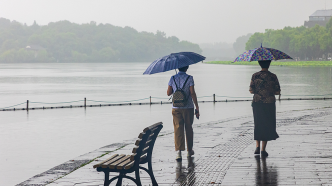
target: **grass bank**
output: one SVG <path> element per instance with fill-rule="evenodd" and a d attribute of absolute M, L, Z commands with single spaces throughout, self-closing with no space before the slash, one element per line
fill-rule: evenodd
<path fill-rule="evenodd" d="M 273 66 L 332 66 L 332 61 L 294 61 L 284 62 L 274 61 L 270 64 Z M 206 62 L 204 63 L 212 64 L 216 64 L 233 65 L 259 65 L 257 61 L 253 62 L 238 62 L 232 63 L 232 61 L 209 61 L 211 62 Z"/>

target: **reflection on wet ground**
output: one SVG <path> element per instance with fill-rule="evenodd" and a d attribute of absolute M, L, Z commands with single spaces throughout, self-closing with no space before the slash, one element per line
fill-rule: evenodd
<path fill-rule="evenodd" d="M 194 173 L 195 166 L 194 161 L 194 157 L 187 157 L 180 161 L 177 161 L 176 171 L 176 175 L 175 182 L 177 184 L 182 184 L 191 185 L 195 183 L 195 171 Z M 190 179 L 187 178 L 188 174 L 191 174 L 191 178 Z M 188 181 L 189 180 L 189 183 Z"/>
<path fill-rule="evenodd" d="M 315 111 L 310 111 L 301 116 L 294 117 L 292 122 L 289 122 L 293 119 L 282 116 L 279 116 L 277 123 L 277 130 L 280 138 L 275 141 L 269 141 L 267 148 L 269 155 L 266 159 L 254 156 L 254 152 L 255 148 L 254 143 L 243 150 L 243 151 L 236 159 L 229 168 L 223 180 L 221 185 L 309 185 L 332 185 L 332 155 L 331 157 L 332 148 L 331 144 L 332 140 L 332 128 L 330 122 L 332 119 L 332 109 L 324 109 L 319 112 Z M 286 114 L 290 116 L 297 114 L 293 112 Z"/>
<path fill-rule="evenodd" d="M 253 122 L 251 117 L 241 117 L 194 126 L 195 138 L 194 142 L 195 156 L 193 159 L 187 159 L 185 156 L 181 162 L 175 161 L 176 155 L 174 151 L 173 136 L 171 131 L 165 131 L 157 139 L 154 150 L 152 163 L 155 177 L 159 185 L 173 185 L 177 186 L 198 185 L 315 185 L 327 185 L 332 183 L 332 157 L 330 152 L 332 152 L 332 129 L 330 122 L 332 119 L 332 108 L 312 110 L 297 111 L 278 114 L 277 119 L 277 130 L 280 137 L 278 140 L 269 142 L 267 148 L 269 156 L 263 159 L 259 157 L 254 156 L 255 145 L 253 139 Z M 127 145 L 123 148 L 98 159 L 89 164 L 50 184 L 50 186 L 81 185 L 103 185 L 103 175 L 92 168 L 93 164 L 110 156 L 115 153 L 120 154 L 126 154 L 130 153 L 132 146 Z M 141 171 L 142 185 L 151 185 L 151 181 L 146 173 Z M 38 177 L 39 180 L 44 180 L 50 179 L 50 175 Z M 133 185 L 130 181 L 124 180 L 122 185 Z M 32 185 L 32 182 L 25 185 Z M 38 184 L 35 180 L 34 184 Z"/>
<path fill-rule="evenodd" d="M 256 176 L 255 174 L 256 182 L 256 186 L 274 185 L 278 185 L 278 171 L 277 167 L 272 166 L 274 165 L 267 166 L 267 157 L 265 157 L 255 156 L 256 164 L 257 168 L 256 169 Z"/>

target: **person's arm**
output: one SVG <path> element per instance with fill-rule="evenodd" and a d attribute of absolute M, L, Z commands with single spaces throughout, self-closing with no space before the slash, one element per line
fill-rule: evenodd
<path fill-rule="evenodd" d="M 167 92 L 167 96 L 169 96 L 173 94 L 173 90 L 172 86 L 174 79 L 172 79 L 172 76 L 170 80 L 169 80 Z"/>
<path fill-rule="evenodd" d="M 249 91 L 251 94 L 254 94 L 255 90 L 255 85 L 253 80 L 251 80 Z"/>
<path fill-rule="evenodd" d="M 275 82 L 276 86 L 275 88 L 276 92 L 275 90 L 275 95 L 280 95 L 281 89 L 280 90 L 280 85 L 277 77 L 276 76 Z"/>
<path fill-rule="evenodd" d="M 167 95 L 168 96 L 169 96 L 173 94 L 173 90 L 171 86 L 169 85 L 168 84 Z"/>
<path fill-rule="evenodd" d="M 197 111 L 197 112 L 196 116 L 199 117 L 200 116 L 198 103 L 197 98 L 195 91 L 194 86 L 190 86 L 190 93 L 192 98 Z"/>

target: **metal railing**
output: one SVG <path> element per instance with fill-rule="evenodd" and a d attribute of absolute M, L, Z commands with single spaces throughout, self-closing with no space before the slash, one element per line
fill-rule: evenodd
<path fill-rule="evenodd" d="M 2 108 L 0 108 L 0 111 L 8 111 L 25 110 L 29 111 L 30 110 L 56 109 L 63 108 L 78 108 L 95 107 L 114 106 L 137 105 L 143 105 L 166 104 L 171 104 L 170 98 L 160 97 L 153 97 L 149 96 L 151 97 L 146 98 L 124 101 L 110 101 L 90 100 L 86 99 L 73 101 L 49 103 L 45 102 L 32 102 L 28 100 L 25 102 Z M 237 102 L 252 101 L 252 97 L 241 97 L 225 96 L 221 96 L 214 94 L 213 95 L 196 97 L 199 103 L 205 103 L 214 102 L 212 103 L 221 102 Z M 294 98 L 283 98 L 282 100 L 280 95 L 278 101 L 287 100 L 332 100 L 332 94 L 327 94 L 325 95 L 282 95 L 288 97 L 296 97 Z M 49 105 L 47 106 L 31 107 L 30 104 L 34 104 Z M 203 98 L 211 98 L 211 100 L 199 100 Z M 151 101 L 154 99 L 161 100 L 166 100 L 164 101 Z M 22 105 L 25 105 L 25 107 L 17 107 Z M 61 106 L 49 106 L 52 105 L 59 105 Z M 87 102 L 93 103 L 88 105 Z M 148 102 L 144 101 L 148 99 Z M 68 104 L 66 105 L 61 105 L 62 104 Z M 302 96 L 302 98 L 298 97 Z M 309 97 L 314 96 L 316 97 Z M 75 103 L 76 105 L 72 104 Z"/>

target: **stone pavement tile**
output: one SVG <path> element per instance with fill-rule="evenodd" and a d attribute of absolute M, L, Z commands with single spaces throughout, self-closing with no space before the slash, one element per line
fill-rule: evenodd
<path fill-rule="evenodd" d="M 45 185 L 54 181 L 70 173 L 85 164 L 89 162 L 93 159 L 103 154 L 108 151 L 113 151 L 119 148 L 124 145 L 126 145 L 126 141 L 122 142 L 124 143 L 115 143 L 101 148 L 96 150 L 97 151 L 90 152 L 75 158 L 55 167 L 49 170 L 35 176 L 17 185 L 18 186 L 27 186 L 32 185 L 30 186 L 41 185 Z"/>
<path fill-rule="evenodd" d="M 278 127 L 277 130 L 280 138 L 275 141 L 268 142 L 267 150 L 269 153 L 269 157 L 265 158 L 255 158 L 253 152 L 255 148 L 254 143 L 246 148 L 228 170 L 222 183 L 222 185 L 229 185 L 229 183 L 244 179 L 257 181 L 252 185 L 315 185 L 332 184 L 331 180 L 332 171 L 331 166 L 332 160 L 330 152 L 332 149 L 330 142 L 331 135 L 332 126 L 329 124 L 332 119 L 332 115 L 325 115 L 323 121 L 321 117 L 317 117 L 318 122 L 316 122 L 316 118 L 312 118 L 309 120 L 299 120 L 290 125 Z M 254 168 L 248 166 L 248 164 L 252 164 Z M 248 172 L 243 171 L 247 169 Z"/>
<path fill-rule="evenodd" d="M 224 144 L 217 146 L 212 149 L 204 156 L 199 159 L 196 163 L 195 171 L 196 183 L 198 185 L 203 185 L 207 184 L 211 181 L 214 183 L 220 183 L 220 181 L 223 181 L 225 174 L 219 174 L 222 173 L 229 173 L 229 167 L 233 165 L 234 161 L 242 152 L 248 145 L 253 144 L 252 136 L 253 131 L 252 127 L 246 128 L 245 123 L 241 124 L 242 132 L 237 134 L 239 135 L 230 141 Z M 310 120 L 314 118 L 319 117 L 330 114 L 331 113 L 323 112 L 318 109 L 315 113 L 311 112 L 305 111 L 300 114 L 295 119 L 293 115 L 283 116 L 283 120 L 278 120 L 278 126 L 287 126 L 295 122 L 305 120 Z M 246 171 L 241 171 L 246 169 L 244 168 L 238 168 L 237 173 L 241 172 L 241 174 L 246 175 L 245 180 L 250 180 L 247 176 L 251 174 Z M 253 126 L 252 122 L 248 121 L 246 124 Z M 216 156 L 222 157 L 217 161 Z M 305 134 L 309 132 L 310 130 L 306 132 L 301 132 Z M 241 130 L 239 127 L 235 130 Z M 242 161 L 241 164 L 245 165 Z M 296 132 L 300 130 L 295 130 Z M 238 180 L 236 178 L 235 182 Z M 294 183 L 293 181 L 289 183 Z M 292 132 L 294 135 L 294 131 Z"/>
<path fill-rule="evenodd" d="M 159 185 L 277 185 L 296 185 L 305 182 L 309 184 L 314 184 L 318 183 L 325 184 L 330 183 L 329 173 L 331 172 L 331 165 L 330 160 L 332 148 L 329 144 L 332 140 L 332 127 L 330 127 L 328 122 L 332 119 L 331 113 L 332 109 L 318 109 L 312 110 L 278 113 L 277 118 L 278 131 L 280 139 L 268 143 L 268 151 L 270 156 L 264 160 L 254 158 L 253 153 L 254 149 L 252 116 L 248 116 L 201 124 L 194 126 L 195 138 L 194 142 L 195 158 L 187 160 L 185 153 L 182 163 L 174 160 L 175 156 L 172 131 L 163 131 L 157 139 L 153 155 L 153 167 L 155 176 Z M 130 154 L 133 146 L 134 139 L 130 140 L 126 140 L 125 144 L 130 144 L 116 151 L 97 159 L 89 164 L 54 182 L 49 185 L 103 185 L 103 181 L 104 177 L 103 173 L 98 173 L 92 166 L 116 153 L 119 154 Z M 142 172 L 142 185 L 151 185 L 151 182 L 146 172 Z M 135 185 L 130 181 L 125 179 L 122 185 Z M 111 174 L 111 177 L 118 174 Z"/>
<path fill-rule="evenodd" d="M 195 182 L 195 176 L 187 174 L 194 171 L 190 168 L 194 166 L 196 160 L 208 154 L 209 150 L 217 146 L 221 143 L 229 142 L 230 139 L 242 132 L 243 131 L 235 128 L 239 128 L 243 124 L 245 129 L 248 122 L 252 121 L 252 117 L 241 117 L 221 121 L 211 122 L 194 126 L 195 137 L 194 138 L 194 143 L 195 157 L 189 163 L 186 157 L 186 152 L 183 153 L 183 158 L 182 162 L 175 161 L 174 141 L 172 131 L 163 131 L 156 141 L 153 154 L 153 166 L 154 174 L 159 185 L 179 185 L 184 182 L 188 182 L 188 180 L 182 180 L 188 177 L 193 178 L 189 182 Z M 48 185 L 70 185 L 88 183 L 91 185 L 103 185 L 104 173 L 100 173 L 91 167 L 100 161 L 106 159 L 114 154 L 130 154 L 132 150 L 135 139 L 132 139 L 132 144 L 126 146 L 116 151 L 95 160 L 89 164 L 54 182 Z M 151 182 L 146 172 L 141 172 L 142 180 L 143 185 L 149 185 Z M 133 183 L 129 180 L 124 179 L 123 185 L 132 185 Z M 218 170 L 217 167 L 210 166 L 208 170 Z M 225 152 L 224 157 L 222 153 L 221 156 L 226 158 L 230 154 Z M 110 177 L 118 175 L 111 172 Z M 199 172 L 200 168 L 198 166 L 197 171 Z M 127 174 L 130 176 L 135 176 L 132 174 Z M 230 153 L 233 149 L 229 149 Z M 125 142 L 128 143 L 129 139 Z"/>
<path fill-rule="evenodd" d="M 322 186 L 332 186 L 332 178 L 328 179 L 321 179 L 322 183 L 323 182 Z"/>

